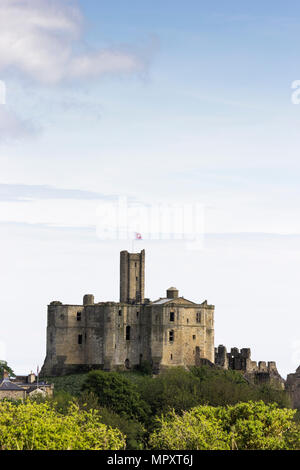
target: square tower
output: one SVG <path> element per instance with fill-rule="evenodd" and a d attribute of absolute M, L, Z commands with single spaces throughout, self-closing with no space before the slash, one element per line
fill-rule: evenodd
<path fill-rule="evenodd" d="M 145 271 L 145 250 L 143 250 L 139 253 L 129 253 L 126 251 L 122 251 L 120 254 L 120 302 L 129 303 L 144 303 L 144 293 Z"/>

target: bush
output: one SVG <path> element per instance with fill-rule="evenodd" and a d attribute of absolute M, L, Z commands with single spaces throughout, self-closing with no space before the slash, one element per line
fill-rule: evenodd
<path fill-rule="evenodd" d="M 59 413 L 48 403 L 43 403 L 39 404 L 28 400 L 20 404 L 14 404 L 4 401 L 0 403 L 0 450 L 117 450 L 125 448 L 125 438 L 119 430 L 111 428 L 102 423 L 98 412 L 94 410 L 88 412 L 82 411 L 74 404 L 71 405 L 67 414 L 63 415 Z"/>

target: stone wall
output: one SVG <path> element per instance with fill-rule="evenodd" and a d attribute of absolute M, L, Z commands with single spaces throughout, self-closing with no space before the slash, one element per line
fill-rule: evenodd
<path fill-rule="evenodd" d="M 286 385 L 286 389 L 291 399 L 293 407 L 299 409 L 300 409 L 300 365 L 295 372 L 287 375 Z"/>
<path fill-rule="evenodd" d="M 277 370 L 276 363 L 273 361 L 266 362 L 262 361 L 258 362 L 251 360 L 251 350 L 248 348 L 242 348 L 240 351 L 237 347 L 232 348 L 228 354 L 226 347 L 220 344 L 215 350 L 215 364 L 225 369 L 236 370 L 242 372 L 247 379 L 258 384 L 265 384 L 263 383 L 271 384 L 276 387 L 282 389 L 284 388 L 285 382 L 279 374 Z"/>
<path fill-rule="evenodd" d="M 143 249 L 140 253 L 130 253 L 123 251 L 120 255 L 120 302 L 106 302 L 94 303 L 94 297 L 90 294 L 84 296 L 82 305 L 64 305 L 58 301 L 51 302 L 48 308 L 47 339 L 47 349 L 45 362 L 40 375 L 48 376 L 87 371 L 96 368 L 107 370 L 137 367 L 143 360 L 152 363 L 154 372 L 158 372 L 164 367 L 183 365 L 197 365 L 201 359 L 214 360 L 214 306 L 208 305 L 206 301 L 199 305 L 180 297 L 177 288 L 168 288 L 166 298 L 154 302 L 144 299 L 144 285 L 145 253 Z"/>
<path fill-rule="evenodd" d="M 0 400 L 6 399 L 17 400 L 24 400 L 26 397 L 26 391 L 24 390 L 0 390 Z"/>

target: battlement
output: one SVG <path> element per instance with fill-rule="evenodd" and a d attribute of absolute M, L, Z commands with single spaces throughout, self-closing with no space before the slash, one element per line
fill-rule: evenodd
<path fill-rule="evenodd" d="M 251 352 L 250 348 L 245 348 L 239 349 L 235 347 L 228 352 L 225 346 L 219 344 L 218 348 L 215 348 L 215 364 L 225 369 L 236 370 L 249 373 L 259 373 L 278 374 L 276 362 L 272 361 L 267 362 L 263 361 L 257 362 L 251 360 Z"/>

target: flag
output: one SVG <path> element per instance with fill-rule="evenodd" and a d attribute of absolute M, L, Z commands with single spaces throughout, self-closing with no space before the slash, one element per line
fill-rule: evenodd
<path fill-rule="evenodd" d="M 142 240 L 142 236 L 141 233 L 137 233 L 136 231 L 135 236 L 136 240 Z"/>

